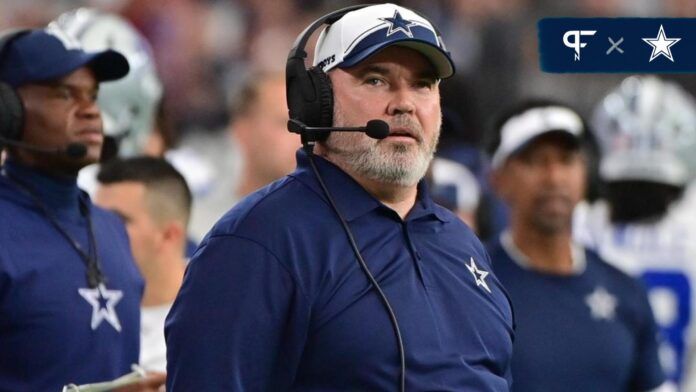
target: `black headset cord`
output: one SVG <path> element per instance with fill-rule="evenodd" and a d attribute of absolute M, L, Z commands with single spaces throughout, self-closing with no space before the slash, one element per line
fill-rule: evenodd
<path fill-rule="evenodd" d="M 88 236 L 89 248 L 86 252 L 76 239 L 74 239 L 58 221 L 58 220 L 34 192 L 30 186 L 17 178 L 2 170 L 1 174 L 17 187 L 21 191 L 31 198 L 34 203 L 57 231 L 61 234 L 78 254 L 85 264 L 87 271 L 87 283 L 90 288 L 96 288 L 102 283 L 106 283 L 106 278 L 102 271 L 98 260 L 97 245 L 91 218 L 89 207 L 81 195 L 79 199 L 81 213 L 85 216 L 87 223 L 87 230 Z"/>
<path fill-rule="evenodd" d="M 321 176 L 314 161 L 312 145 L 305 144 L 303 148 L 307 153 L 310 164 L 319 183 L 331 206 L 338 217 L 350 243 L 352 249 L 356 256 L 358 262 L 363 271 L 378 294 L 380 299 L 387 311 L 396 337 L 400 363 L 399 391 L 405 392 L 405 381 L 406 371 L 405 354 L 403 341 L 399 326 L 394 312 L 386 296 L 378 283 L 370 271 L 365 261 L 362 256 L 351 231 L 330 193 Z"/>

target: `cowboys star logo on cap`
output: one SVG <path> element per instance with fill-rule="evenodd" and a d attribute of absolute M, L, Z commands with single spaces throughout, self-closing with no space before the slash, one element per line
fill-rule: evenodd
<path fill-rule="evenodd" d="M 413 38 L 413 34 L 410 28 L 418 25 L 416 22 L 402 18 L 402 17 L 398 10 L 396 10 L 393 17 L 389 18 L 378 18 L 389 24 L 389 28 L 386 35 L 389 36 L 400 31 L 407 35 L 408 37 Z"/>

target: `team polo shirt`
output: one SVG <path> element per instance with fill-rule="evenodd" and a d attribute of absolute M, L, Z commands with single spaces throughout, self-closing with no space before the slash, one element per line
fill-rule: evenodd
<path fill-rule="evenodd" d="M 131 371 L 131 364 L 138 363 L 140 317 L 139 308 L 143 290 L 143 281 L 133 261 L 124 226 L 116 216 L 92 205 L 87 196 L 78 189 L 75 180 L 63 180 L 41 174 L 8 161 L 4 167 L 7 172 L 30 186 L 71 236 L 87 250 L 87 224 L 79 209 L 79 198 L 84 197 L 90 209 L 101 267 L 107 280 L 104 290 L 90 289 L 87 284 L 85 263 L 32 200 L 4 176 L 0 176 L 0 291 L 0 391 L 61 391 L 64 385 L 91 383 L 113 379 Z"/>
<path fill-rule="evenodd" d="M 512 362 L 513 392 L 563 391 L 568 392 L 621 392 L 648 391 L 660 385 L 664 380 L 657 353 L 657 331 L 645 292 L 639 283 L 603 261 L 594 253 L 585 251 L 585 266 L 572 275 L 563 276 L 537 272 L 516 262 L 498 239 L 488 247 L 496 274 L 508 291 L 515 310 L 516 330 Z"/>
<path fill-rule="evenodd" d="M 182 287 L 167 320 L 165 331 L 168 349 L 168 390 L 193 390 L 394 391 L 398 386 L 399 363 L 396 338 L 387 312 L 363 273 L 334 211 L 330 207 L 308 163 L 308 157 L 302 150 L 298 151 L 298 170 L 241 201 L 214 226 L 190 261 Z M 314 156 L 318 168 L 353 233 L 363 257 L 391 303 L 399 323 L 406 352 L 407 390 L 507 391 L 511 382 L 509 370 L 513 336 L 512 310 L 505 292 L 492 272 L 487 253 L 470 229 L 450 212 L 432 202 L 421 182 L 416 204 L 404 220 L 365 191 L 358 183 L 330 162 Z"/>

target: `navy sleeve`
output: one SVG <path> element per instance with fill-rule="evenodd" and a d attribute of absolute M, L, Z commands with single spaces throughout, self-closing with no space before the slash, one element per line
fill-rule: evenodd
<path fill-rule="evenodd" d="M 309 303 L 296 280 L 276 256 L 256 242 L 235 236 L 212 236 L 198 250 L 189 264 L 182 287 L 167 318 L 165 329 L 167 348 L 167 391 L 207 390 L 212 391 L 242 391 L 287 390 L 291 387 L 305 343 L 309 322 Z"/>
<path fill-rule="evenodd" d="M 633 373 L 632 390 L 637 391 L 647 391 L 659 387 L 665 380 L 665 376 L 658 357 L 658 333 L 657 328 L 651 308 L 645 290 L 637 281 L 636 297 L 639 304 L 639 309 L 641 317 L 639 321 L 641 328 L 638 336 L 637 349 Z"/>

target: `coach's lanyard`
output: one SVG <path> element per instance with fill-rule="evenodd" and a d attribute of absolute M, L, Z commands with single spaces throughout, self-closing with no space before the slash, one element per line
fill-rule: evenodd
<path fill-rule="evenodd" d="M 80 210 L 81 214 L 85 216 L 87 222 L 88 242 L 88 249 L 86 252 L 81 244 L 70 235 L 67 231 L 59 222 L 52 212 L 35 193 L 30 186 L 13 176 L 3 169 L 1 174 L 17 187 L 21 191 L 30 197 L 36 206 L 41 210 L 44 215 L 57 230 L 67 241 L 85 263 L 87 270 L 87 282 L 90 288 L 95 288 L 107 281 L 101 270 L 98 259 L 97 246 L 92 224 L 91 216 L 88 204 L 84 201 L 84 196 L 79 196 Z"/>

